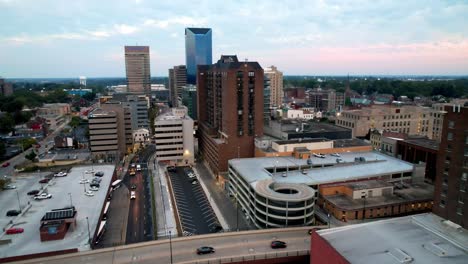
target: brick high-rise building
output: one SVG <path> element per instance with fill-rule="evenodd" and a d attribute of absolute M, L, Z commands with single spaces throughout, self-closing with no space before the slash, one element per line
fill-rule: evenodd
<path fill-rule="evenodd" d="M 149 46 L 125 46 L 125 59 L 126 69 L 127 87 L 127 91 L 131 93 L 150 94 L 151 87 L 150 66 L 150 59 Z"/>
<path fill-rule="evenodd" d="M 266 68 L 264 74 L 269 78 L 270 82 L 270 102 L 271 106 L 277 107 L 281 106 L 281 105 L 283 101 L 283 73 L 276 68 L 275 66 L 271 66 L 271 67 Z"/>
<path fill-rule="evenodd" d="M 169 83 L 170 101 L 173 107 L 179 107 L 178 102 L 180 97 L 181 99 L 182 95 L 182 91 L 184 86 L 186 86 L 187 82 L 187 69 L 185 65 L 181 65 L 179 66 L 175 66 L 171 69 L 169 69 Z"/>
<path fill-rule="evenodd" d="M 468 106 L 446 106 L 444 110 L 446 113 L 443 121 L 442 134 L 437 161 L 437 168 L 435 184 L 435 192 L 433 212 L 443 218 L 447 219 L 460 225 L 467 230 L 468 226 L 468 164 Z"/>
<path fill-rule="evenodd" d="M 236 55 L 223 55 L 216 64 L 199 66 L 197 80 L 199 129 L 200 133 L 199 146 L 201 154 L 215 175 L 221 175 L 228 171 L 228 160 L 237 157 L 243 158 L 254 157 L 254 137 L 263 135 L 263 108 L 264 72 L 258 62 L 239 62 Z"/>

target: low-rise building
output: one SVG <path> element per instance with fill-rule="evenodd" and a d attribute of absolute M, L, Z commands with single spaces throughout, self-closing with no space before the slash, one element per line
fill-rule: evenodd
<path fill-rule="evenodd" d="M 340 139 L 352 139 L 352 133 L 351 129 L 346 128 L 327 123 L 310 121 L 288 120 L 272 120 L 268 125 L 264 126 L 264 133 L 270 136 L 283 140 L 303 138 L 325 138 L 333 140 Z"/>
<path fill-rule="evenodd" d="M 253 224 L 258 228 L 289 227 L 310 225 L 314 223 L 314 207 L 321 186 L 341 182 L 349 182 L 368 181 L 369 179 L 380 180 L 387 182 L 399 182 L 423 177 L 422 173 L 411 164 L 392 157 L 375 152 L 363 152 L 353 153 L 341 153 L 339 163 L 336 156 L 327 155 L 320 157 L 299 158 L 293 157 L 272 157 L 233 159 L 229 161 L 229 177 L 228 194 L 236 200 L 248 218 L 252 220 Z"/>
<path fill-rule="evenodd" d="M 179 107 L 177 108 L 173 108 L 169 111 L 158 116 L 155 120 L 155 132 L 154 137 L 156 144 L 156 159 L 159 161 L 165 161 L 172 165 L 185 165 L 194 163 L 194 124 L 192 119 L 187 114 L 187 109 L 183 107 Z"/>
<path fill-rule="evenodd" d="M 435 180 L 437 168 L 437 160 L 439 149 L 439 144 L 436 140 L 432 140 L 427 138 L 419 138 L 409 137 L 408 139 L 397 141 L 397 156 L 403 160 L 416 164 L 425 163 L 425 178 L 427 181 L 434 182 Z"/>

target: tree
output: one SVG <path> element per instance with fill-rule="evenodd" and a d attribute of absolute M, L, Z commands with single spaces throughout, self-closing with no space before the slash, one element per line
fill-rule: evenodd
<path fill-rule="evenodd" d="M 34 161 L 34 159 L 35 159 L 37 155 L 36 154 L 32 149 L 31 152 L 29 154 L 25 155 L 25 158 L 29 160 Z"/>
<path fill-rule="evenodd" d="M 7 113 L 0 117 L 0 132 L 3 133 L 8 133 L 13 131 L 14 130 L 15 122 L 13 118 L 10 113 Z"/>
<path fill-rule="evenodd" d="M 4 156 L 6 153 L 6 146 L 4 142 L 2 141 L 0 141 L 0 157 Z"/>

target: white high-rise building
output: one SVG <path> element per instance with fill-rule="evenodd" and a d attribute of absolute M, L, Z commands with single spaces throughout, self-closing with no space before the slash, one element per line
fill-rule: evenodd
<path fill-rule="evenodd" d="M 276 107 L 281 106 L 283 99 L 283 73 L 276 68 L 275 66 L 271 66 L 264 69 L 264 75 L 267 76 L 270 81 L 270 103 L 271 107 Z"/>

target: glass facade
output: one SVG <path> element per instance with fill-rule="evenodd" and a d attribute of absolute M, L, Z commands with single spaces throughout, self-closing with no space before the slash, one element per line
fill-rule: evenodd
<path fill-rule="evenodd" d="M 185 31 L 186 58 L 187 76 L 187 84 L 196 84 L 196 77 L 197 65 L 212 65 L 212 30 L 209 28 L 186 28 Z"/>

